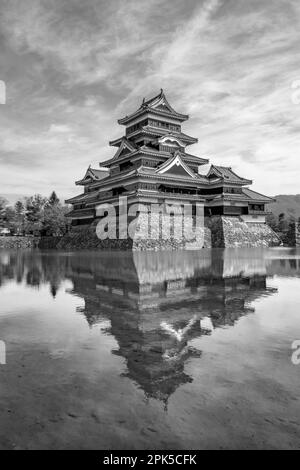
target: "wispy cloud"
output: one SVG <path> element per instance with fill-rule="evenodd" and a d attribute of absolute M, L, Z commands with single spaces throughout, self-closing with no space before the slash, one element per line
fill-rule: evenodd
<path fill-rule="evenodd" d="M 300 4 L 295 0 L 200 0 L 127 0 L 101 0 L 2 0 L 0 7 L 0 78 L 7 84 L 7 105 L 0 105 L 0 159 L 3 193 L 40 191 L 47 194 L 55 187 L 63 198 L 75 193 L 74 181 L 80 177 L 89 163 L 96 165 L 113 153 L 107 142 L 123 132 L 115 120 L 136 108 L 144 96 L 150 96 L 163 87 L 175 108 L 190 115 L 191 119 L 185 126 L 187 132 L 198 137 L 200 142 L 190 151 L 210 157 L 212 162 L 234 166 L 237 172 L 254 180 L 256 189 L 270 194 L 299 192 L 299 153 L 300 106 L 292 103 L 292 82 L 300 78 L 299 59 L 299 38 Z"/>

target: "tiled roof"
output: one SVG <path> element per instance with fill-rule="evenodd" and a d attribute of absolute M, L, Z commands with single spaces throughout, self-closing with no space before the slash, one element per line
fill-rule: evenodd
<path fill-rule="evenodd" d="M 126 116 L 123 118 L 118 120 L 118 124 L 127 124 L 131 120 L 147 111 L 160 114 L 167 116 L 174 117 L 182 121 L 187 120 L 189 116 L 187 115 L 176 112 L 171 106 L 167 100 L 165 95 L 162 89 L 161 89 L 160 93 L 152 98 L 148 100 L 144 99 L 139 109 L 131 114 Z"/>
<path fill-rule="evenodd" d="M 118 161 L 119 162 L 125 160 L 129 157 L 133 157 L 141 153 L 143 154 L 157 156 L 157 157 L 162 156 L 168 157 L 168 153 L 166 152 L 162 152 L 146 145 L 144 145 L 140 147 L 135 148 L 137 149 L 124 155 L 125 156 L 121 155 L 117 158 L 113 157 L 113 158 L 100 163 L 100 165 L 103 165 L 108 166 Z"/>
<path fill-rule="evenodd" d="M 105 178 L 109 175 L 109 170 L 105 169 L 100 169 L 102 170 L 96 169 L 92 169 L 94 168 L 89 167 L 85 174 L 85 176 L 80 180 L 76 181 L 76 182 L 77 185 L 81 185 L 85 183 L 85 179 L 86 180 L 89 178 L 95 181 L 104 179 Z"/>
<path fill-rule="evenodd" d="M 276 200 L 273 198 L 271 198 L 249 189 L 250 188 L 243 188 L 243 193 L 250 199 L 254 201 L 260 201 L 273 202 Z"/>
<path fill-rule="evenodd" d="M 208 177 L 212 175 L 214 175 L 223 179 L 224 181 L 229 182 L 235 183 L 250 184 L 252 183 L 252 181 L 238 176 L 231 168 L 232 167 L 225 167 L 221 166 L 211 165 L 211 167 L 207 175 Z"/>
<path fill-rule="evenodd" d="M 181 153 L 178 151 L 166 161 L 157 168 L 156 172 L 160 174 L 165 172 L 163 171 L 171 171 L 173 167 L 182 167 L 182 168 L 189 176 L 193 178 L 197 178 L 197 174 L 181 159 Z"/>
<path fill-rule="evenodd" d="M 193 183 L 202 183 L 208 185 L 209 185 L 209 181 L 204 177 L 200 175 L 195 173 L 196 177 L 191 179 L 191 177 L 187 176 L 178 175 L 165 173 L 158 173 L 155 168 L 140 167 L 136 172 L 138 176 L 139 175 L 150 177 L 154 179 L 174 181 L 185 181 L 189 180 L 190 182 L 193 181 Z"/>
<path fill-rule="evenodd" d="M 248 197 L 243 193 L 238 194 L 234 193 L 224 193 L 224 194 L 220 196 L 225 200 L 231 200 L 244 201 L 248 201 Z"/>
<path fill-rule="evenodd" d="M 163 89 L 161 89 L 159 94 L 158 94 L 151 98 L 147 100 L 144 99 L 142 104 L 141 107 L 143 106 L 147 106 L 152 104 L 156 101 L 163 97 L 164 93 L 163 94 Z"/>
<path fill-rule="evenodd" d="M 180 140 L 180 138 L 189 139 L 189 140 L 195 142 L 193 143 L 197 143 L 198 141 L 198 139 L 188 135 L 182 132 L 172 131 L 172 135 L 173 134 L 179 138 Z"/>
<path fill-rule="evenodd" d="M 122 142 L 122 140 L 124 136 L 120 137 L 111 141 L 109 141 L 109 145 L 112 146 L 120 146 Z"/>
<path fill-rule="evenodd" d="M 110 159 L 103 162 L 100 162 L 100 166 L 104 166 L 112 163 L 117 160 L 122 156 L 122 151 L 123 153 L 126 149 L 128 155 L 133 152 L 138 148 L 136 144 L 134 142 L 130 141 L 125 137 L 122 137 L 120 145 L 117 151 L 114 156 Z"/>
<path fill-rule="evenodd" d="M 205 164 L 209 162 L 209 159 L 203 158 L 204 157 L 199 157 L 195 155 L 189 154 L 184 152 L 184 153 L 181 154 L 181 157 L 185 160 L 201 164 Z"/>
<path fill-rule="evenodd" d="M 243 188 L 241 193 L 227 193 L 215 195 L 213 199 L 217 199 L 232 200 L 249 202 L 253 201 L 254 202 L 263 202 L 267 203 L 275 200 L 266 196 L 251 190 L 247 188 Z"/>
<path fill-rule="evenodd" d="M 103 178 L 108 176 L 108 172 L 109 172 L 108 170 L 104 170 L 94 169 L 91 168 L 92 173 L 94 174 L 96 179 L 103 179 Z"/>
<path fill-rule="evenodd" d="M 178 116 L 182 116 L 186 118 L 188 118 L 188 116 L 177 112 L 174 110 L 168 101 L 164 93 L 163 89 L 161 89 L 159 94 L 147 100 L 144 99 L 140 108 L 150 107 L 152 109 L 153 106 L 161 104 L 166 110 L 166 111 L 170 113 Z"/>

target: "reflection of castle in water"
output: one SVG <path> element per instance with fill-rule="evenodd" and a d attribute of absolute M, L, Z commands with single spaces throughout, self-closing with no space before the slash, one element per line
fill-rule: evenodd
<path fill-rule="evenodd" d="M 82 311 L 91 326 L 108 318 L 111 325 L 108 332 L 116 338 L 119 348 L 115 353 L 125 358 L 127 367 L 127 376 L 133 380 L 143 389 L 147 397 L 152 397 L 167 402 L 168 398 L 179 386 L 192 380 L 184 370 L 186 361 L 192 357 L 200 357 L 202 353 L 189 343 L 194 339 L 211 333 L 215 328 L 232 325 L 242 316 L 252 311 L 251 302 L 262 296 L 272 294 L 277 290 L 266 286 L 266 264 L 260 252 L 255 256 L 241 258 L 233 251 L 170 252 L 156 253 L 142 252 L 118 254 L 103 254 L 88 258 L 85 254 L 81 259 L 77 257 L 70 260 L 69 273 L 74 285 L 73 293 L 84 298 L 85 306 Z"/>
<path fill-rule="evenodd" d="M 54 297 L 66 278 L 73 282 L 71 293 L 84 299 L 85 305 L 81 311 L 91 327 L 108 319 L 111 325 L 106 333 L 113 334 L 118 344 L 118 349 L 114 353 L 125 358 L 127 370 L 126 375 L 141 387 L 147 396 L 167 402 L 169 396 L 180 386 L 192 380 L 185 370 L 188 359 L 201 356 L 201 352 L 193 346 L 193 340 L 212 333 L 215 328 L 232 326 L 242 316 L 253 311 L 252 301 L 261 297 L 275 293 L 276 289 L 267 287 L 267 275 L 283 271 L 285 275 L 300 276 L 300 259 L 287 259 L 282 262 L 280 251 L 274 260 L 262 250 L 214 250 L 194 252 L 170 252 L 82 253 L 68 254 L 53 252 L 44 253 L 34 252 L 0 252 L 0 285 L 13 279 L 35 288 L 47 284 Z"/>

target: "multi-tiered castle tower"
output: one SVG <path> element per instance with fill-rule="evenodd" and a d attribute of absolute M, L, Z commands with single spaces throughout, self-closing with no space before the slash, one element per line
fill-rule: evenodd
<path fill-rule="evenodd" d="M 253 191 L 248 188 L 252 181 L 239 176 L 229 167 L 211 165 L 207 174 L 201 174 L 201 166 L 208 163 L 208 159 L 193 155 L 189 149 L 191 145 L 197 143 L 197 139 L 188 135 L 182 131 L 182 125 L 190 117 L 173 110 L 162 89 L 157 96 L 148 100 L 144 99 L 141 105 L 135 112 L 118 120 L 119 124 L 125 126 L 125 135 L 111 142 L 110 145 L 118 149 L 111 159 L 100 163 L 100 170 L 89 167 L 84 177 L 75 184 L 83 186 L 84 190 L 82 194 L 66 201 L 73 205 L 73 209 L 68 215 L 72 220 L 72 225 L 88 225 L 97 219 L 97 208 L 104 203 L 109 203 L 118 208 L 120 195 L 127 196 L 128 204 L 137 203 L 148 204 L 153 203 L 202 205 L 205 216 L 225 216 L 234 217 L 247 223 L 265 223 L 265 205 L 273 201 L 272 199 Z"/>

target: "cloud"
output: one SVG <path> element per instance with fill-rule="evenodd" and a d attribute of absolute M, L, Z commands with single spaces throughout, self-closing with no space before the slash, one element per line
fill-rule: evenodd
<path fill-rule="evenodd" d="M 5 175 L 3 193 L 16 192 L 16 184 L 26 192 L 40 191 L 46 194 L 57 187 L 65 197 L 77 193 L 73 182 L 80 177 L 90 163 L 94 166 L 114 153 L 107 142 L 125 132 L 117 124 L 117 119 L 136 109 L 144 96 L 149 97 L 164 88 L 171 103 L 178 111 L 190 114 L 190 120 L 183 125 L 186 132 L 199 138 L 199 143 L 189 149 L 192 153 L 209 157 L 213 163 L 233 166 L 237 172 L 254 180 L 256 189 L 270 194 L 298 192 L 300 164 L 297 157 L 299 152 L 300 106 L 292 102 L 293 82 L 300 79 L 299 60 L 299 35 L 300 6 L 298 1 L 262 0 L 154 0 L 145 1 L 55 0 L 2 0 L 0 7 L 0 70 L 7 87 L 7 104 L 0 107 L 0 155 L 1 175 Z"/>
<path fill-rule="evenodd" d="M 68 133 L 72 132 L 72 130 L 70 126 L 65 124 L 51 124 L 49 130 L 50 133 Z"/>

